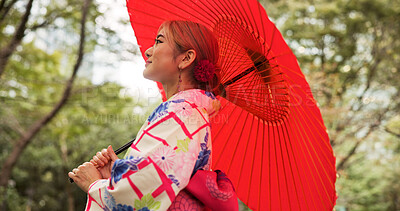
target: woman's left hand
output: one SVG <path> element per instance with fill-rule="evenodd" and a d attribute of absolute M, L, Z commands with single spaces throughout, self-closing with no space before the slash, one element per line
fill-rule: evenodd
<path fill-rule="evenodd" d="M 74 169 L 70 172 L 68 174 L 69 177 L 74 180 L 74 181 L 83 191 L 87 193 L 90 185 L 97 180 L 101 179 L 102 177 L 100 173 L 93 164 L 89 162 L 85 162 L 77 168 Z"/>

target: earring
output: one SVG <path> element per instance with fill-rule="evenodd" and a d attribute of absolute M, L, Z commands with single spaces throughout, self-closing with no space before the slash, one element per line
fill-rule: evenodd
<path fill-rule="evenodd" d="M 179 79 L 177 89 L 178 87 L 178 92 L 182 91 L 180 89 L 180 85 L 182 81 L 181 77 L 181 73 L 182 71 L 179 67 Z"/>

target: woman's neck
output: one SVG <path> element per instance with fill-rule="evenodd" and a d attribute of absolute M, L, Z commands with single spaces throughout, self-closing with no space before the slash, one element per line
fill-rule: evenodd
<path fill-rule="evenodd" d="M 190 80 L 184 80 L 186 79 L 182 78 L 182 82 L 179 84 L 179 82 L 167 83 L 162 83 L 163 88 L 166 94 L 167 99 L 168 99 L 180 91 L 184 91 L 186 90 L 195 88 L 196 87 L 192 84 L 188 82 Z M 177 86 L 179 85 L 179 87 Z"/>

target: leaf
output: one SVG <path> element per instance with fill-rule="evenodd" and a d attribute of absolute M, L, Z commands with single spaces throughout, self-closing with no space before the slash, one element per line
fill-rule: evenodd
<path fill-rule="evenodd" d="M 152 210 L 158 210 L 160 208 L 161 204 L 161 202 L 159 201 L 152 203 L 148 208 Z"/>
<path fill-rule="evenodd" d="M 136 199 L 135 200 L 135 204 L 134 202 L 135 210 L 138 210 L 142 207 L 141 202 L 140 200 Z"/>
<path fill-rule="evenodd" d="M 188 151 L 188 147 L 190 139 L 187 137 L 186 139 L 182 140 L 177 140 L 177 146 L 179 148 L 175 151 L 179 152 L 181 151 L 186 152 Z"/>

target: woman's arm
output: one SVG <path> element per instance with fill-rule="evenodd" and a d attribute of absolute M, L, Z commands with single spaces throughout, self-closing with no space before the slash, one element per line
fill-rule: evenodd
<path fill-rule="evenodd" d="M 88 208 L 91 210 L 110 208 L 125 207 L 129 210 L 135 208 L 139 210 L 143 208 L 166 210 L 179 192 L 187 185 L 195 165 L 198 160 L 200 151 L 204 151 L 207 145 L 209 129 L 208 118 L 204 111 L 196 106 L 189 111 L 181 112 L 178 105 L 154 119 L 149 125 L 139 132 L 137 141 L 133 145 L 128 155 L 127 159 L 116 160 L 111 172 L 111 178 L 100 180 L 92 184 L 88 192 L 89 196 Z M 204 164 L 204 155 L 201 160 Z"/>

